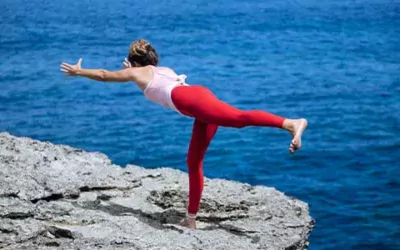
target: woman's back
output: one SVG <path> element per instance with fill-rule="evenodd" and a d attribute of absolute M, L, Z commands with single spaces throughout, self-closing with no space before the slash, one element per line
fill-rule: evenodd
<path fill-rule="evenodd" d="M 171 92 L 174 87 L 181 85 L 188 85 L 185 83 L 186 75 L 178 75 L 171 69 L 166 67 L 162 67 L 150 66 L 151 70 L 152 70 L 153 74 L 152 80 L 147 83 L 147 85 L 143 91 L 147 99 L 160 104 L 163 106 L 177 110 L 172 103 L 171 96 Z"/>

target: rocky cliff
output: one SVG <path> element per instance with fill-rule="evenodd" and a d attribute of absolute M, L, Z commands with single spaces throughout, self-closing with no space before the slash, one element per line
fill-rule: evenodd
<path fill-rule="evenodd" d="M 184 215 L 186 206 L 188 181 L 186 173 L 169 168 L 147 169 L 137 166 L 130 165 L 125 168 L 115 165 L 103 154 L 85 151 L 67 146 L 59 145 L 13 136 L 6 133 L 0 133 L 0 249 L 168 249 L 253 249 L 306 249 L 308 244 L 307 240 L 314 224 L 306 203 L 287 196 L 273 188 L 262 186 L 255 186 L 231 181 L 216 179 L 206 179 L 201 209 L 198 215 L 198 230 L 191 230 L 176 225 Z"/>

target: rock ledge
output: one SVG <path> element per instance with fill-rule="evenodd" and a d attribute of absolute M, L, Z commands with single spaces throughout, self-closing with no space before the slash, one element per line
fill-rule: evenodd
<path fill-rule="evenodd" d="M 186 173 L 169 168 L 147 169 L 132 165 L 122 168 L 114 164 L 103 154 L 85 151 L 67 146 L 48 143 L 21 137 L 15 137 L 7 133 L 0 133 L 0 249 L 144 249 L 208 249 L 306 249 L 308 244 L 307 240 L 315 221 L 310 217 L 307 204 L 294 198 L 288 197 L 273 188 L 262 186 L 253 186 L 237 182 L 215 179 L 206 179 L 204 193 L 200 212 L 198 216 L 198 230 L 191 230 L 176 225 L 185 213 L 188 181 Z"/>

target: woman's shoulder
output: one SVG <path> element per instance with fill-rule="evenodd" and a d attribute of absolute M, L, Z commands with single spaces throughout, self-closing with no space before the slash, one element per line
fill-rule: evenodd
<path fill-rule="evenodd" d="M 153 66 L 158 72 L 166 74 L 172 74 L 177 75 L 175 71 L 172 68 L 164 66 Z"/>

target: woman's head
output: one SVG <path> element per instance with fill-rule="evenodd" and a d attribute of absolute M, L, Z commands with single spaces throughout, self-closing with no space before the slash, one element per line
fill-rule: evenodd
<path fill-rule="evenodd" d="M 135 67 L 141 67 L 145 66 L 150 65 L 156 66 L 158 63 L 158 56 L 155 50 L 149 42 L 145 40 L 141 39 L 134 41 L 130 46 L 129 51 L 128 60 L 134 68 Z"/>

